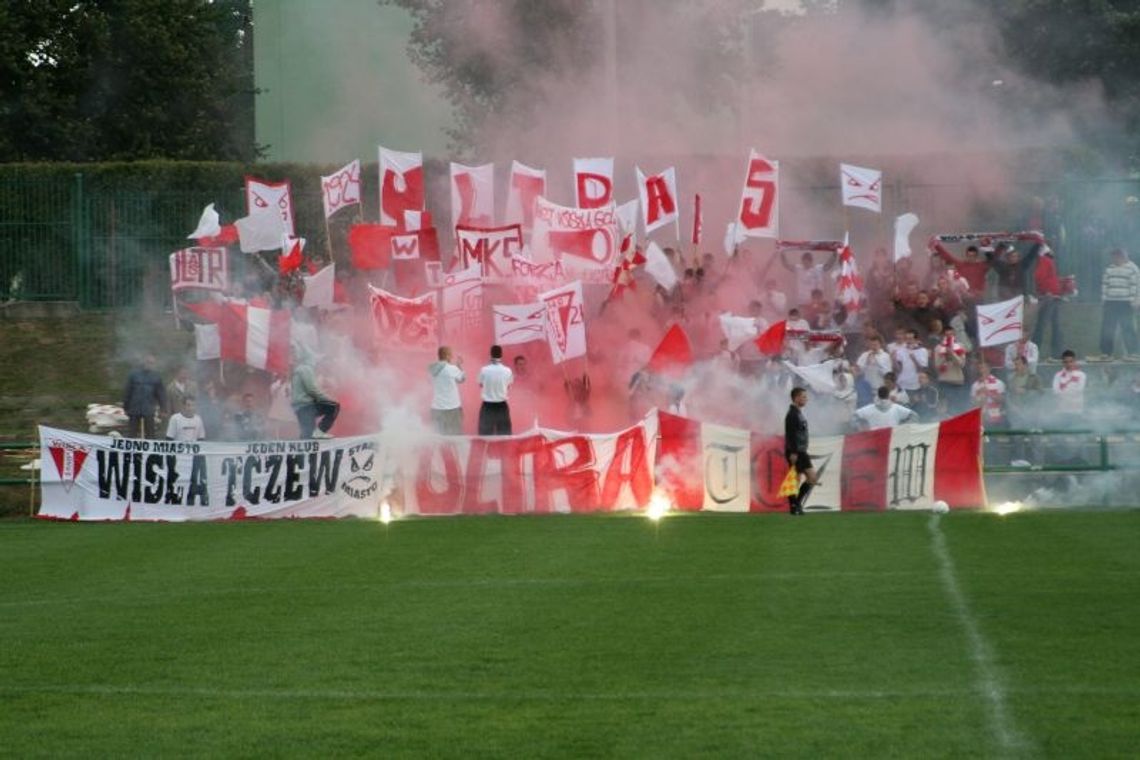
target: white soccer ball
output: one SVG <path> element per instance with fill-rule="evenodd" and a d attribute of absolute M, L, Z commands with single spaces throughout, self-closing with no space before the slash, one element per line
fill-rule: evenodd
<path fill-rule="evenodd" d="M 942 500 L 939 500 L 934 502 L 932 506 L 932 511 L 937 514 L 944 514 L 949 512 L 949 506 L 947 502 Z"/>

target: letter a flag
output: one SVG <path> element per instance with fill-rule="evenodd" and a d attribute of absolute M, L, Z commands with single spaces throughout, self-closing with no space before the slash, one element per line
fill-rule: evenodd
<path fill-rule="evenodd" d="M 474 167 L 454 163 L 450 164 L 451 190 L 452 229 L 459 225 L 488 228 L 494 226 L 494 164 L 486 164 Z"/>
<path fill-rule="evenodd" d="M 506 225 L 521 225 L 523 230 L 528 232 L 533 228 L 535 199 L 546 194 L 546 170 L 535 169 L 517 161 L 513 161 L 508 188 L 508 194 L 504 219 Z"/>
<path fill-rule="evenodd" d="M 614 158 L 574 158 L 574 168 L 576 203 L 577 207 L 586 209 L 603 208 L 613 201 Z"/>
<path fill-rule="evenodd" d="M 843 205 L 861 208 L 881 214 L 882 190 L 882 171 L 845 164 L 840 164 L 840 179 Z"/>
<path fill-rule="evenodd" d="M 554 365 L 570 359 L 586 355 L 586 337 L 583 294 L 581 281 L 575 281 L 559 288 L 538 294 L 538 301 L 545 306 L 545 330 Z"/>
<path fill-rule="evenodd" d="M 678 324 L 674 324 L 666 333 L 652 355 L 646 367 L 649 371 L 660 374 L 675 376 L 683 374 L 693 362 L 693 356 L 690 342 L 682 327 Z"/>
<path fill-rule="evenodd" d="M 864 285 L 851 249 L 849 245 L 844 245 L 839 255 L 840 272 L 836 290 L 838 299 L 844 306 L 849 315 L 860 310 L 864 300 Z"/>
<path fill-rule="evenodd" d="M 1023 330 L 1024 296 L 1019 296 L 999 303 L 977 305 L 978 331 L 980 346 L 985 347 L 1001 345 L 1015 341 L 1021 336 Z"/>
<path fill-rule="evenodd" d="M 378 149 L 379 159 L 380 203 L 380 220 L 382 225 L 401 228 L 404 223 L 406 210 L 418 211 L 424 208 L 425 201 L 422 153 L 393 151 L 380 146 Z"/>
<path fill-rule="evenodd" d="M 772 357 L 782 354 L 787 328 L 786 320 L 780 320 L 772 325 L 754 341 L 755 345 L 762 354 Z"/>
<path fill-rule="evenodd" d="M 778 161 L 769 160 L 752 149 L 748 163 L 735 235 L 739 240 L 748 237 L 777 238 L 779 210 L 778 197 L 778 186 L 779 166 Z"/>
<path fill-rule="evenodd" d="M 641 205 L 646 235 L 667 224 L 676 222 L 679 218 L 677 189 L 675 168 L 671 167 L 660 174 L 646 176 L 638 167 L 636 171 Z"/>
<path fill-rule="evenodd" d="M 672 265 L 660 247 L 655 242 L 650 241 L 646 248 L 645 255 L 645 271 L 652 276 L 657 283 L 667 291 L 671 291 L 677 283 L 678 279 Z"/>
<path fill-rule="evenodd" d="M 347 164 L 335 173 L 328 176 L 322 176 L 322 196 L 325 218 L 329 218 L 339 210 L 347 206 L 360 204 L 360 161 L 357 159 Z"/>

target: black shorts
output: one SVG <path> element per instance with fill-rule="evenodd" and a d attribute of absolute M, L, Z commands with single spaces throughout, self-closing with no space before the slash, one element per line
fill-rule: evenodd
<path fill-rule="evenodd" d="M 794 466 L 797 473 L 802 473 L 813 468 L 813 464 L 809 454 L 805 452 L 790 452 L 786 455 L 789 462 L 789 465 L 791 465 L 790 457 L 792 453 L 796 453 L 797 457 Z"/>

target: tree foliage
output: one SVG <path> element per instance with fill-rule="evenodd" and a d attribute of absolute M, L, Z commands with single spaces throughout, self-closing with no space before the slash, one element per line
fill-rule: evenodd
<path fill-rule="evenodd" d="M 146 159 L 250 160 L 256 157 L 253 130 L 252 30 L 248 0 L 9 0 L 0 4 L 0 161 Z"/>

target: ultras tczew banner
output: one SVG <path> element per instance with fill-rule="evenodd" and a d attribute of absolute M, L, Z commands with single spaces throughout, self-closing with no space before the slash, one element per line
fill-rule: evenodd
<path fill-rule="evenodd" d="M 84 520 L 211 520 L 241 518 L 377 516 L 384 498 L 408 515 L 501 514 L 609 511 L 645 508 L 655 490 L 663 492 L 676 510 L 760 512 L 786 510 L 787 502 L 776 494 L 787 470 L 782 438 L 655 412 L 636 425 L 612 434 L 581 434 L 539 429 L 511 437 L 430 437 L 395 443 L 384 436 L 308 441 L 186 444 L 109 438 L 41 427 L 43 518 Z M 982 478 L 980 411 L 976 410 L 945 421 L 812 440 L 810 451 L 820 480 L 806 508 L 813 511 L 928 509 L 940 499 L 954 508 L 979 507 L 986 502 Z"/>

